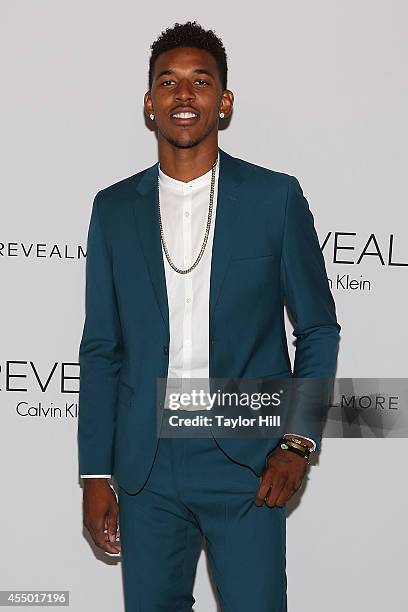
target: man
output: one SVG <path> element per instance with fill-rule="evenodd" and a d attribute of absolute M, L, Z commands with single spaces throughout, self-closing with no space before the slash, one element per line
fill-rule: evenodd
<path fill-rule="evenodd" d="M 284 612 L 286 606 L 285 539 L 286 502 L 302 483 L 311 451 L 320 449 L 320 438 L 306 421 L 302 431 L 289 429 L 281 448 L 280 438 L 210 437 L 174 438 L 158 436 L 156 425 L 157 379 L 292 377 L 283 316 L 285 301 L 294 320 L 296 351 L 293 377 L 331 380 L 334 375 L 340 331 L 312 216 L 297 179 L 230 156 L 218 146 L 219 123 L 231 115 L 234 97 L 228 88 L 226 52 L 219 37 L 192 21 L 166 30 L 152 46 L 149 74 L 149 89 L 144 98 L 145 115 L 157 131 L 159 163 L 98 192 L 94 200 L 88 236 L 86 299 L 86 316 L 79 354 L 81 371 L 78 432 L 80 473 L 84 479 L 84 523 L 98 546 L 111 555 L 121 553 L 126 612 L 191 611 L 194 578 L 202 541 L 206 546 L 222 612 Z M 108 480 L 113 474 L 118 484 L 118 502 Z"/>

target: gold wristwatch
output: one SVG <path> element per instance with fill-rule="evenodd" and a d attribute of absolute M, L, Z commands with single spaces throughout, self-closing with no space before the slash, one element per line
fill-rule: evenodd
<path fill-rule="evenodd" d="M 313 452 L 313 446 L 309 446 L 302 440 L 290 434 L 283 436 L 285 440 L 290 440 L 299 445 L 303 447 L 305 447 L 311 452 Z"/>
<path fill-rule="evenodd" d="M 290 452 L 293 452 L 298 455 L 309 461 L 310 456 L 311 452 L 310 448 L 303 443 L 296 443 L 293 439 L 282 437 L 279 445 L 281 449 L 286 450 Z"/>

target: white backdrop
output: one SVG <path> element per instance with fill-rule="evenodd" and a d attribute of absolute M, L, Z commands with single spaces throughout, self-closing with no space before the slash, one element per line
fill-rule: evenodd
<path fill-rule="evenodd" d="M 193 18 L 222 37 L 229 57 L 229 88 L 235 92 L 235 111 L 229 128 L 220 133 L 220 146 L 231 154 L 298 177 L 313 211 L 321 244 L 328 237 L 324 252 L 342 329 L 338 377 L 408 377 L 405 352 L 408 335 L 406 320 L 408 253 L 405 179 L 407 130 L 407 4 L 402 0 L 325 0 L 259 1 L 243 7 L 208 0 L 193 12 L 172 10 L 163 0 L 152 3 L 65 0 L 1 1 L 1 182 L 0 269 L 1 273 L 0 372 L 2 492 L 0 510 L 2 549 L 0 589 L 69 589 L 73 612 L 123 610 L 120 563 L 92 549 L 82 531 L 82 494 L 77 475 L 76 419 L 78 350 L 83 323 L 86 237 L 93 195 L 100 189 L 151 164 L 157 159 L 156 140 L 143 121 L 142 99 L 147 87 L 148 47 L 164 28 Z M 318 612 L 404 610 L 407 537 L 406 443 L 405 439 L 325 440 L 318 464 L 312 467 L 301 497 L 291 504 L 287 525 L 287 559 L 290 611 Z M 200 559 L 194 594 L 197 612 L 214 612 L 216 607 L 203 553 Z M 348 289 L 336 285 L 337 274 L 368 281 L 363 289 Z M 372 233 L 369 252 L 378 244 L 377 256 L 360 256 Z M 392 261 L 406 265 L 388 265 L 389 235 L 394 236 Z M 336 243 L 354 249 L 334 250 L 334 232 L 341 232 Z"/>

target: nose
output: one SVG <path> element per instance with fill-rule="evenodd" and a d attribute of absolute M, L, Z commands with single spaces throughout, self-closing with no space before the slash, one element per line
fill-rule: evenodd
<path fill-rule="evenodd" d="M 175 99 L 178 100 L 190 100 L 194 98 L 195 96 L 190 84 L 188 80 L 186 79 L 181 79 L 175 92 Z"/>

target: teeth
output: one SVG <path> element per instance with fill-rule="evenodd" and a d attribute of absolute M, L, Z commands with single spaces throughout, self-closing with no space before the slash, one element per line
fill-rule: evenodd
<path fill-rule="evenodd" d="M 189 112 L 180 112 L 172 115 L 173 117 L 186 119 L 189 118 L 193 118 L 197 116 L 195 113 Z"/>

